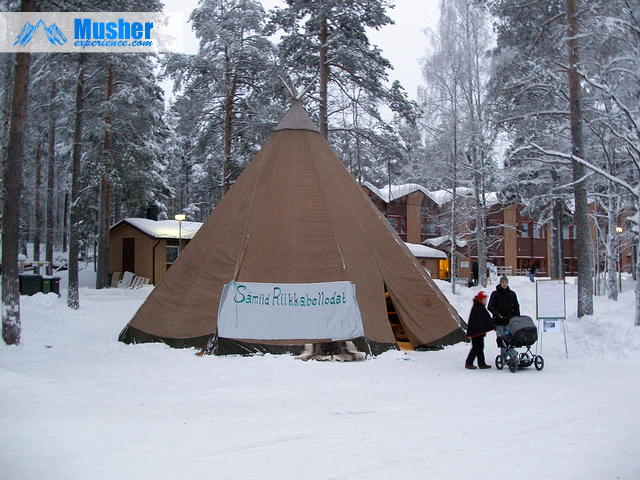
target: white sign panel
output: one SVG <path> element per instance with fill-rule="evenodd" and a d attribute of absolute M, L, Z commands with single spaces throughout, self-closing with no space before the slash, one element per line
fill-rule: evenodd
<path fill-rule="evenodd" d="M 541 320 L 546 319 L 562 319 L 566 318 L 565 296 L 565 287 L 564 280 L 538 280 L 536 283 L 536 294 L 537 318 Z"/>
<path fill-rule="evenodd" d="M 224 338 L 266 340 L 293 339 L 319 339 L 344 340 L 364 336 L 362 321 L 359 308 L 357 304 L 354 285 L 347 281 L 335 282 L 299 284 L 275 284 L 244 282 L 232 282 L 224 286 L 218 314 L 218 335 Z"/>
<path fill-rule="evenodd" d="M 553 332 L 557 332 L 561 330 L 560 329 L 561 320 L 542 320 L 542 331 L 545 333 Z"/>

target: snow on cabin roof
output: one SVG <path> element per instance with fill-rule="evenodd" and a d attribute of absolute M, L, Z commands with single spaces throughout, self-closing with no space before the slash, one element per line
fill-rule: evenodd
<path fill-rule="evenodd" d="M 422 242 L 423 244 L 427 244 L 439 247 L 443 244 L 451 241 L 451 236 L 443 236 L 432 238 L 427 239 Z M 459 238 L 456 242 L 457 247 L 463 248 L 467 246 L 468 242 L 464 240 L 459 240 Z"/>
<path fill-rule="evenodd" d="M 181 237 L 183 239 L 192 239 L 203 224 L 199 222 L 182 221 L 181 235 L 180 232 L 179 222 L 175 220 L 165 220 L 157 221 L 149 219 L 139 218 L 127 218 L 121 221 L 126 222 L 152 237 L 156 238 L 177 239 Z"/>
<path fill-rule="evenodd" d="M 404 242 L 414 256 L 418 258 L 429 258 L 446 259 L 447 257 L 446 253 L 436 249 L 423 245 Z"/>
<path fill-rule="evenodd" d="M 452 189 L 436 190 L 429 193 L 431 199 L 440 206 L 444 205 L 452 200 Z M 500 202 L 498 196 L 497 192 L 490 192 L 485 194 L 485 203 L 490 207 Z M 473 189 L 466 187 L 458 187 L 456 190 L 458 196 L 465 197 L 471 197 L 474 193 Z"/>
<path fill-rule="evenodd" d="M 430 192 L 420 185 L 412 183 L 410 184 L 392 185 L 390 190 L 388 185 L 379 189 L 367 181 L 363 185 L 386 202 L 389 202 L 410 194 L 416 191 L 420 191 L 429 196 Z"/>
<path fill-rule="evenodd" d="M 429 191 L 420 185 L 413 183 L 389 186 L 378 188 L 368 182 L 364 182 L 363 185 L 384 201 L 389 202 L 410 194 L 416 191 L 422 192 L 439 206 L 443 205 L 452 200 L 451 189 L 433 191 Z M 492 206 L 499 203 L 497 192 L 490 192 L 485 195 L 485 199 L 488 206 Z M 456 191 L 459 196 L 471 196 L 473 193 L 473 189 L 466 187 L 458 187 Z"/>

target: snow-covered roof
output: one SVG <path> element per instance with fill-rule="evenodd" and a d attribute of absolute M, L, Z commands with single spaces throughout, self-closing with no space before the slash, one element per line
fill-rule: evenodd
<path fill-rule="evenodd" d="M 427 239 L 423 241 L 423 245 L 426 244 L 436 246 L 441 246 L 442 244 L 451 240 L 451 236 L 444 236 L 436 237 Z M 456 240 L 456 245 L 461 248 L 466 247 L 468 242 L 463 240 Z"/>
<path fill-rule="evenodd" d="M 488 192 L 490 193 L 485 194 L 485 201 L 487 206 L 492 206 L 496 204 L 500 203 L 499 197 L 497 192 Z"/>
<path fill-rule="evenodd" d="M 418 258 L 429 258 L 446 259 L 447 257 L 446 253 L 443 252 L 434 248 L 419 244 L 409 243 L 405 242 L 412 254 Z"/>
<path fill-rule="evenodd" d="M 452 189 L 447 189 L 434 191 L 430 191 L 418 184 L 412 183 L 398 185 L 386 186 L 379 188 L 368 182 L 364 182 L 363 185 L 384 201 L 389 202 L 418 191 L 422 192 L 439 206 L 443 205 L 452 200 Z M 491 206 L 499 203 L 498 194 L 495 192 L 490 192 L 485 195 L 485 200 L 488 206 Z M 458 196 L 469 196 L 473 195 L 473 189 L 466 187 L 458 187 L 456 190 Z"/>
<path fill-rule="evenodd" d="M 175 220 L 167 220 L 157 221 L 149 219 L 139 218 L 126 218 L 119 223 L 126 222 L 152 237 L 156 238 L 177 239 L 181 237 L 183 239 L 192 239 L 203 224 L 199 222 L 182 221 L 181 234 L 180 233 L 179 222 Z"/>
<path fill-rule="evenodd" d="M 385 202 L 389 202 L 415 192 L 420 191 L 429 197 L 429 191 L 419 185 L 414 183 L 398 185 L 386 186 L 379 189 L 367 181 L 362 184 L 379 197 Z"/>
<path fill-rule="evenodd" d="M 452 189 L 444 189 L 430 192 L 429 196 L 434 202 L 440 206 L 444 205 L 452 200 Z M 499 203 L 499 200 L 497 192 L 490 192 L 485 194 L 485 202 L 489 207 Z M 466 187 L 458 187 L 456 190 L 457 195 L 463 197 L 471 197 L 474 193 L 473 189 Z"/>

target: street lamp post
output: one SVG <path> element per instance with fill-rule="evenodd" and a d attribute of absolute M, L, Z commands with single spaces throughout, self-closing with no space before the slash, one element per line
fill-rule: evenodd
<path fill-rule="evenodd" d="M 184 221 L 186 217 L 185 214 L 176 214 L 174 218 L 179 222 L 179 250 L 178 257 L 181 253 L 181 225 L 182 221 Z"/>

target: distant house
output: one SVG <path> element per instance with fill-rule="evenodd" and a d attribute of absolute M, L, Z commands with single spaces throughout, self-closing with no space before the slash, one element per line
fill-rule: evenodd
<path fill-rule="evenodd" d="M 387 219 L 392 227 L 404 241 L 413 244 L 429 245 L 449 254 L 451 250 L 449 229 L 452 195 L 450 190 L 429 191 L 417 184 L 392 185 L 378 188 L 366 182 L 362 187 L 374 204 Z M 526 214 L 524 206 L 519 204 L 503 205 L 495 192 L 486 193 L 485 202 L 487 209 L 486 221 L 487 243 L 487 259 L 503 271 L 515 274 L 525 274 L 533 264 L 540 275 L 548 274 L 551 253 L 551 225 L 538 223 Z M 473 211 L 473 190 L 461 187 L 456 190 L 457 196 L 456 210 L 458 219 L 457 232 L 457 247 L 458 275 L 462 278 L 471 278 L 473 264 L 478 258 L 474 240 L 475 221 Z M 576 227 L 572 225 L 563 225 L 563 238 L 564 267 L 566 275 L 574 275 L 577 269 L 576 246 Z M 623 247 L 620 256 L 621 268 L 630 271 L 633 257 L 631 249 Z M 449 266 L 443 261 L 438 275 L 431 274 L 435 278 L 449 278 Z M 594 203 L 590 207 L 593 240 L 597 247 L 598 242 L 594 219 Z M 606 231 L 606 225 L 600 225 L 598 231 Z M 624 217 L 619 224 L 624 225 Z"/>
<path fill-rule="evenodd" d="M 202 225 L 203 223 L 184 221 L 180 223 L 175 220 L 156 221 L 142 218 L 127 218 L 110 227 L 109 273 L 130 271 L 136 275 L 149 278 L 152 284 L 157 284 L 162 278 L 178 256 L 180 247 L 184 248 L 189 242 Z"/>
<path fill-rule="evenodd" d="M 444 279 L 449 277 L 449 264 L 447 254 L 442 251 L 424 245 L 409 243 L 405 243 L 411 252 L 428 272 L 433 279 Z"/>

